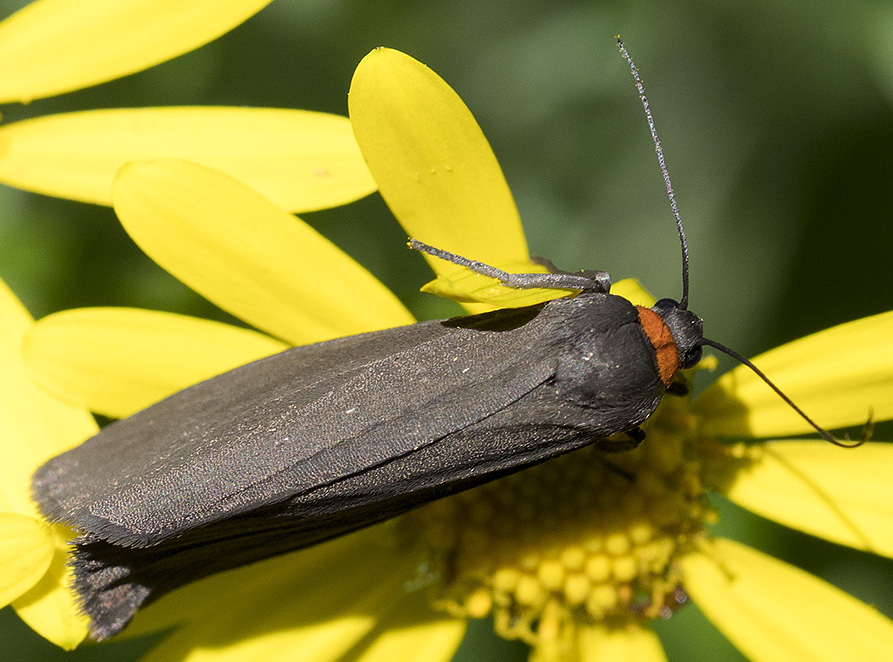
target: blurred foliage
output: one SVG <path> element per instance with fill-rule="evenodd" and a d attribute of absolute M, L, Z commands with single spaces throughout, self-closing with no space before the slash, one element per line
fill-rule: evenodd
<path fill-rule="evenodd" d="M 521 0 L 414 2 L 407 0 L 278 0 L 254 18 L 209 46 L 139 74 L 70 95 L 2 109 L 4 122 L 64 111 L 109 107 L 206 104 L 292 107 L 347 114 L 346 94 L 353 69 L 365 53 L 379 44 L 401 49 L 429 65 L 459 91 L 491 141 L 519 205 L 533 254 L 547 256 L 566 269 L 599 268 L 619 277 L 636 276 L 657 296 L 679 296 L 679 247 L 645 121 L 628 71 L 612 40 L 620 32 L 643 74 L 687 228 L 692 256 L 692 308 L 706 319 L 707 335 L 750 355 L 828 326 L 893 308 L 890 250 L 893 245 L 893 4 L 878 2 L 680 0 L 672 3 Z M 129 305 L 228 319 L 156 266 L 131 243 L 110 210 L 0 188 L 0 273 L 36 316 L 80 305 Z M 349 206 L 304 217 L 394 289 L 421 318 L 453 314 L 452 304 L 416 292 L 429 275 L 420 257 L 404 249 L 405 237 L 378 196 Z M 890 563 L 790 532 L 721 502 L 720 531 L 796 563 L 891 614 Z M 671 659 L 712 660 L 742 659 L 692 606 L 658 627 Z M 5 659 L 31 660 L 135 659 L 145 647 L 133 642 L 64 654 L 30 634 L 7 609 L 0 620 Z M 521 647 L 494 640 L 489 627 L 475 627 L 456 659 L 524 657 Z M 7 16 L 26 2 L 0 0 L 0 15 Z M 875 436 L 891 438 L 888 425 Z"/>

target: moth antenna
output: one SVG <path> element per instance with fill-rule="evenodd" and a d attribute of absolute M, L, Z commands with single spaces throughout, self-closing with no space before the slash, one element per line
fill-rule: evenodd
<path fill-rule="evenodd" d="M 638 70 L 618 34 L 616 38 L 620 52 L 629 64 L 646 117 L 651 134 L 673 215 L 675 219 L 682 250 L 682 277 L 683 293 L 679 303 L 680 308 L 687 309 L 689 286 L 689 256 L 686 237 L 681 217 L 654 120 Z M 873 427 L 873 412 L 869 412 L 869 416 L 862 433 L 860 440 L 850 443 L 843 442 L 836 439 L 827 431 L 819 426 L 747 358 L 731 349 L 712 340 L 702 338 L 699 344 L 710 346 L 730 356 L 748 367 L 770 387 L 820 435 L 827 441 L 837 446 L 848 448 L 854 448 L 863 444 L 870 438 Z"/>
<path fill-rule="evenodd" d="M 854 448 L 862 445 L 870 439 L 873 427 L 873 411 L 869 411 L 869 416 L 858 441 L 847 443 L 836 439 L 827 431 L 818 425 L 803 411 L 760 370 L 747 358 L 735 351 L 719 343 L 702 337 L 700 344 L 712 347 L 728 355 L 748 367 L 771 388 L 795 411 L 827 441 L 837 446 L 845 448 Z"/>
<path fill-rule="evenodd" d="M 689 286 L 689 256 L 686 237 L 681 217 L 676 200 L 674 191 L 665 161 L 660 140 L 657 133 L 656 127 L 644 89 L 644 85 L 639 75 L 637 68 L 618 34 L 616 39 L 620 52 L 629 64 L 647 120 L 657 155 L 660 168 L 665 184 L 668 197 L 680 238 L 682 253 L 682 278 L 683 292 L 679 304 L 680 308 L 687 309 Z"/>

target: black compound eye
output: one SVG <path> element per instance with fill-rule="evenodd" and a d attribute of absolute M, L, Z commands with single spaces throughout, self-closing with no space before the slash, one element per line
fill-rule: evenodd
<path fill-rule="evenodd" d="M 679 308 L 679 303 L 672 299 L 668 298 L 664 298 L 659 300 L 654 304 L 653 308 L 663 309 L 662 310 Z"/>
<path fill-rule="evenodd" d="M 687 369 L 691 368 L 698 364 L 702 357 L 702 346 L 696 346 L 689 351 L 682 359 L 682 368 Z"/>

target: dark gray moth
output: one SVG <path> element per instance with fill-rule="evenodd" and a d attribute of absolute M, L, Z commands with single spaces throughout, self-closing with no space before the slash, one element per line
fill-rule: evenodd
<path fill-rule="evenodd" d="M 536 306 L 419 324 L 290 349 L 190 387 L 129 418 L 113 423 L 82 445 L 47 462 L 33 477 L 34 496 L 47 517 L 84 532 L 74 543 L 75 585 L 97 640 L 116 634 L 142 604 L 197 578 L 325 540 L 627 430 L 631 438 L 602 444 L 628 448 L 641 438 L 636 427 L 653 413 L 666 389 L 653 345 L 640 322 L 640 310 L 623 298 L 600 292 L 585 292 L 574 298 L 556 300 Z M 667 316 L 684 358 L 697 352 L 701 321 L 687 311 L 671 308 L 657 311 Z"/>
<path fill-rule="evenodd" d="M 604 272 L 513 275 L 415 241 L 414 247 L 494 277 L 513 287 L 552 287 L 580 291 L 576 296 L 527 307 L 402 327 L 291 349 L 197 384 L 104 429 L 78 447 L 47 462 L 33 476 L 33 497 L 48 519 L 70 525 L 80 533 L 72 552 L 75 588 L 95 639 L 106 639 L 125 627 L 137 609 L 179 586 L 208 575 L 317 543 L 383 520 L 426 503 L 594 443 L 607 450 L 625 450 L 644 440 L 639 425 L 651 416 L 667 391 L 678 392 L 677 371 L 697 364 L 703 344 L 717 347 L 753 367 L 745 358 L 702 336 L 702 320 L 687 310 L 688 256 L 684 233 L 652 119 L 636 69 L 620 44 L 636 79 L 659 157 L 683 249 L 683 296 L 679 302 L 664 299 L 645 309 L 609 293 L 610 280 Z"/>

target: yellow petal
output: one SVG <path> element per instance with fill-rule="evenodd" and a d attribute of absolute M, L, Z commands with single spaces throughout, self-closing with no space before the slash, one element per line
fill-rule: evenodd
<path fill-rule="evenodd" d="M 16 513 L 0 513 L 0 588 L 0 607 L 5 606 L 34 586 L 47 571 L 54 554 L 54 544 L 52 532 L 49 526 L 31 517 Z"/>
<path fill-rule="evenodd" d="M 614 283 L 611 288 L 611 294 L 625 298 L 635 305 L 640 305 L 646 307 L 650 307 L 654 305 L 656 301 L 652 295 L 639 284 L 637 280 L 631 278 L 627 278 Z"/>
<path fill-rule="evenodd" d="M 846 450 L 835 447 L 823 441 L 782 441 L 748 446 L 740 459 L 721 462 L 708 474 L 711 486 L 745 508 L 786 525 L 836 542 L 879 554 L 893 556 L 893 483 L 890 479 L 890 468 L 893 464 L 893 444 L 870 443 L 856 449 Z"/>
<path fill-rule="evenodd" d="M 139 71 L 204 45 L 237 26 L 268 4 L 270 0 L 85 0 L 38 0 L 0 23 L 0 102 L 19 101 L 24 102 L 85 87 Z"/>
<path fill-rule="evenodd" d="M 212 641 L 210 636 L 201 636 L 195 641 L 196 632 L 191 628 L 173 635 L 142 659 L 146 662 L 243 662 L 247 660 L 286 662 L 295 659 L 295 651 L 300 651 L 300 659 L 308 662 L 341 660 L 347 652 L 374 627 L 374 619 L 368 614 L 345 613 L 326 620 L 319 620 L 300 628 L 288 629 L 276 612 L 277 604 L 256 602 L 255 606 L 259 613 L 268 613 L 272 619 L 271 628 L 259 629 L 255 619 L 241 620 L 237 623 L 225 620 L 228 629 L 217 642 Z M 240 630 L 244 636 L 234 637 Z M 348 602 L 345 606 L 349 609 L 352 605 Z"/>
<path fill-rule="evenodd" d="M 837 326 L 785 345 L 755 358 L 754 363 L 822 427 L 829 429 L 864 424 L 872 408 L 875 420 L 881 421 L 893 418 L 893 311 Z M 745 366 L 739 366 L 722 377 L 697 398 L 693 408 L 702 418 L 702 433 L 709 435 L 769 437 L 808 433 L 813 429 Z"/>
<path fill-rule="evenodd" d="M 447 662 L 452 659 L 467 629 L 467 622 L 463 619 L 451 618 L 431 612 L 423 592 L 405 595 L 397 609 L 378 621 L 376 629 L 367 647 L 355 657 L 356 662 L 392 662 L 396 660 L 403 662 Z"/>
<path fill-rule="evenodd" d="M 297 650 L 302 661 L 341 660 L 374 629 L 378 620 L 393 612 L 406 599 L 402 583 L 412 575 L 414 559 L 382 543 L 380 529 L 368 529 L 359 533 L 292 554 L 212 577 L 165 596 L 137 617 L 158 624 L 176 614 L 186 615 L 178 629 L 147 657 L 146 661 L 239 662 L 246 660 L 293 660 Z M 134 625 L 144 629 L 146 624 L 135 621 Z"/>
<path fill-rule="evenodd" d="M 413 318 L 392 293 L 362 267 L 303 222 L 279 208 L 252 189 L 215 170 L 184 161 L 166 160 L 128 164 L 116 178 L 113 191 L 116 212 L 129 235 L 163 268 L 225 310 L 292 344 L 304 344 L 413 322 Z"/>
<path fill-rule="evenodd" d="M 70 448 L 95 432 L 96 425 L 90 414 L 83 409 L 62 403 L 34 384 L 27 374 L 22 353 L 22 345 L 25 334 L 32 324 L 30 316 L 4 284 L 0 282 L 0 397 L 0 492 L 0 510 L 20 513 L 36 517 L 38 513 L 30 500 L 30 476 L 39 465 L 51 457 Z"/>
<path fill-rule="evenodd" d="M 249 185 L 281 207 L 295 211 L 307 211 L 335 206 L 355 200 L 375 191 L 375 185 L 356 144 L 348 118 L 306 111 L 253 108 L 175 107 L 92 111 L 48 116 L 0 127 L 0 182 L 40 193 L 110 206 L 112 182 L 119 168 L 126 162 L 170 157 L 193 161 L 221 171 Z"/>
<path fill-rule="evenodd" d="M 803 571 L 774 558 L 730 540 L 719 539 L 712 542 L 713 553 L 695 552 L 684 557 L 681 562 L 686 590 L 710 619 L 749 659 L 754 661 L 801 660 L 838 662 L 842 660 L 887 660 L 893 647 L 893 623 L 874 609 L 842 591 Z"/>
<path fill-rule="evenodd" d="M 624 661 L 647 662 L 663 662 L 666 657 L 659 639 L 651 630 L 636 626 L 625 628 L 616 628 L 588 627 L 582 628 L 578 636 L 579 656 L 580 662 L 607 662 Z"/>
<path fill-rule="evenodd" d="M 452 89 L 427 67 L 401 52 L 380 47 L 367 55 L 358 66 L 351 83 L 349 98 L 350 117 L 358 143 L 382 195 L 398 220 L 410 236 L 442 249 L 489 264 L 523 263 L 530 260 L 519 217 L 506 181 L 487 141 L 470 112 Z M 426 255 L 437 275 L 449 275 L 461 268 Z"/>
<path fill-rule="evenodd" d="M 123 308 L 95 308 L 64 311 L 44 318 L 33 326 L 26 338 L 25 354 L 31 376 L 37 382 L 63 399 L 107 416 L 124 417 L 192 384 L 257 359 L 287 349 L 285 344 L 261 333 L 221 323 L 162 312 Z"/>
<path fill-rule="evenodd" d="M 29 498 L 31 474 L 43 461 L 72 447 L 96 431 L 96 423 L 87 411 L 61 402 L 33 383 L 28 376 L 21 349 L 25 334 L 32 324 L 30 316 L 6 286 L 0 281 L 0 416 L 0 509 L 23 514 L 33 518 L 38 517 L 36 508 Z M 37 583 L 14 601 L 13 606 L 19 614 L 34 630 L 63 648 L 73 648 L 87 635 L 85 620 L 78 612 L 68 588 L 71 580 L 67 566 L 67 539 L 71 533 L 62 527 L 52 526 L 53 555 L 49 565 Z"/>
<path fill-rule="evenodd" d="M 27 592 L 12 603 L 17 613 L 34 631 L 63 649 L 71 650 L 87 637 L 87 618 L 82 614 L 73 594 L 68 590 L 73 581 L 73 575 L 69 564 L 69 548 L 67 542 L 75 534 L 69 529 L 60 525 L 52 525 L 52 538 L 55 544 L 51 561 L 47 570 L 39 581 Z"/>

